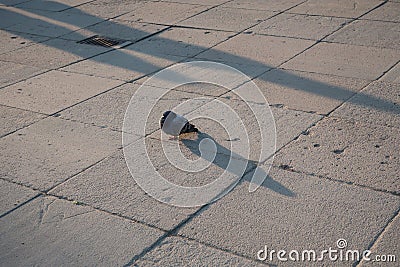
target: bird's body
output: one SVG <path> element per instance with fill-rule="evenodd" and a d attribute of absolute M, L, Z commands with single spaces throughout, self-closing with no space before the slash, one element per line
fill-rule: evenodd
<path fill-rule="evenodd" d="M 174 136 L 178 136 L 181 134 L 193 132 L 198 132 L 198 129 L 185 118 L 182 116 L 171 111 L 165 111 L 160 121 L 160 126 L 163 131 L 168 134 Z"/>

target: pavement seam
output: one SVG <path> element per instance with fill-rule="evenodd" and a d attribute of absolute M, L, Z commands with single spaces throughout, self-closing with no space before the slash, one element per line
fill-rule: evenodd
<path fill-rule="evenodd" d="M 334 178 L 322 175 L 319 175 L 314 173 L 310 173 L 305 171 L 301 171 L 297 170 L 290 166 L 287 169 L 286 165 L 284 168 L 282 165 L 274 165 L 273 163 L 272 167 L 281 169 L 282 170 L 296 173 L 314 177 L 325 180 L 328 180 L 337 183 L 342 184 L 346 184 L 352 186 L 358 187 L 382 193 L 389 194 L 393 196 L 399 197 L 400 193 L 395 192 L 382 189 L 376 188 L 369 186 L 352 182 L 347 181 Z"/>
<path fill-rule="evenodd" d="M 389 219 L 379 233 L 377 233 L 371 242 L 366 250 L 372 250 L 374 247 L 382 237 L 386 231 L 394 221 L 399 215 L 400 213 L 400 207 L 397 208 L 397 209 Z M 354 262 L 352 266 L 355 267 L 360 266 L 361 262 L 361 260 L 356 260 L 358 261 Z"/>
<path fill-rule="evenodd" d="M 345 22 L 338 27 L 337 29 L 330 33 L 317 40 L 316 42 L 302 51 L 296 54 L 290 58 L 278 65 L 276 68 L 279 68 L 284 64 L 298 56 L 303 53 L 309 50 L 318 44 L 322 42 L 328 37 L 334 34 L 352 23 L 357 20 L 361 17 L 378 8 L 387 2 L 387 0 L 386 1 L 382 3 L 374 8 L 370 10 L 355 18 L 349 19 L 349 21 Z M 263 73 L 258 76 L 254 78 L 256 78 L 264 74 L 265 73 Z"/>

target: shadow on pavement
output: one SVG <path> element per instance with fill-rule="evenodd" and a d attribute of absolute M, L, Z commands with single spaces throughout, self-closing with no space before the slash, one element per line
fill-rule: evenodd
<path fill-rule="evenodd" d="M 262 168 L 258 167 L 258 162 L 252 160 L 248 160 L 236 153 L 226 148 L 218 143 L 213 137 L 206 133 L 199 132 L 196 139 L 185 139 L 184 137 L 180 139 L 183 144 L 193 153 L 199 157 L 201 157 L 208 161 L 209 161 L 221 168 L 230 172 L 242 179 L 242 175 L 250 184 L 252 181 L 252 176 L 256 171 L 260 173 L 262 177 L 266 177 L 264 181 L 261 186 L 269 189 L 279 194 L 289 197 L 296 197 L 295 193 L 290 190 L 267 174 Z M 216 146 L 216 153 L 215 158 L 211 158 L 207 155 L 202 154 L 199 149 L 200 143 L 205 140 L 213 142 Z M 247 162 L 247 166 L 239 167 L 236 169 L 237 166 L 230 166 L 229 163 L 231 159 L 235 165 L 235 163 L 244 164 Z M 242 174 L 243 169 L 245 170 L 245 175 Z"/>

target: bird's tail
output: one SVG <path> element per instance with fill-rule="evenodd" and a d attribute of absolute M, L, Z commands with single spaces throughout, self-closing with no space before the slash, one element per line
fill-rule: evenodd
<path fill-rule="evenodd" d="M 185 133 L 198 132 L 198 130 L 194 125 L 189 123 L 190 122 L 187 122 L 182 129 L 180 133 L 181 134 Z"/>

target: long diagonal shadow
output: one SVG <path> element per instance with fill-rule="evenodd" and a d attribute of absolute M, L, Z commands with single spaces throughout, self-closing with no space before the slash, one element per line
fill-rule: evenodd
<path fill-rule="evenodd" d="M 229 53 L 216 50 L 212 48 L 186 43 L 157 36 L 158 40 L 168 47 L 174 48 L 174 51 L 192 49 L 199 52 L 189 55 L 184 56 L 171 53 L 160 53 L 153 49 L 148 49 L 144 48 L 138 49 L 134 45 L 141 42 L 143 38 L 137 42 L 125 48 L 135 51 L 160 58 L 168 59 L 172 56 L 181 56 L 183 59 L 194 58 L 201 60 L 201 53 L 207 50 L 210 50 L 217 53 L 216 58 L 225 63 L 238 62 L 245 67 L 240 70 L 252 77 L 245 66 L 250 66 L 266 70 L 262 73 L 274 68 L 278 76 L 283 77 L 282 79 L 270 80 L 264 76 L 258 77 L 267 81 L 284 86 L 337 100 L 344 101 L 343 95 L 347 96 L 347 101 L 354 104 L 371 108 L 394 114 L 400 114 L 400 108 L 393 108 L 392 102 L 369 95 L 362 92 L 358 92 L 359 98 L 350 98 L 356 93 L 345 88 L 328 84 L 303 77 L 294 74 L 254 60 Z M 95 57 L 91 57 L 90 60 L 138 72 L 145 75 L 164 68 L 151 63 L 127 53 L 122 49 L 113 50 L 116 58 L 123 58 L 125 62 L 104 62 Z M 43 28 L 50 27 L 61 29 L 65 29 L 65 27 L 57 25 L 35 18 L 28 17 L 17 12 L 0 7 L 3 13 L 8 17 L 13 17 L 16 23 L 23 20 L 26 25 L 35 25 L 38 21 Z M 118 32 L 131 30 L 133 35 L 138 35 L 149 36 L 153 34 L 126 26 L 114 21 L 108 20 L 108 23 L 112 23 L 115 28 L 115 37 L 118 37 Z M 75 14 L 84 15 L 90 18 L 100 18 L 92 15 L 70 6 L 64 5 L 68 12 L 74 12 Z M 67 23 L 82 27 L 81 23 L 68 21 L 64 17 L 60 17 L 60 22 Z M 65 51 L 87 59 L 85 53 L 78 50 L 74 51 Z M 45 12 L 32 9 L 29 12 L 43 16 Z M 132 60 L 135 63 L 127 67 L 126 61 Z M 66 48 L 53 46 L 57 49 L 64 49 Z M 81 35 L 83 40 L 88 36 Z M 297 79 L 302 79 L 300 83 L 296 82 Z M 14 34 L 19 34 L 11 30 L 8 30 Z M 43 44 L 51 46 L 47 41 Z M 329 87 L 328 91 L 323 89 Z M 74 32 L 78 36 L 81 34 Z M 8 27 L 3 29 L 7 31 Z M 320 87 L 321 90 L 315 89 Z"/>
<path fill-rule="evenodd" d="M 269 176 L 263 169 L 259 167 L 257 162 L 252 160 L 248 160 L 236 153 L 226 148 L 218 143 L 213 137 L 206 133 L 198 132 L 196 139 L 187 138 L 189 139 L 182 138 L 181 141 L 192 153 L 214 164 L 222 169 L 226 170 L 239 177 L 239 178 L 246 178 L 247 181 L 251 182 L 252 174 L 257 171 L 262 175 L 265 179 L 262 186 L 271 190 L 279 194 L 289 197 L 294 197 L 295 193 L 290 190 L 280 183 Z M 199 148 L 202 141 L 207 139 L 214 143 L 216 147 L 216 155 L 211 160 L 208 156 L 204 156 L 201 152 Z M 247 161 L 246 172 L 242 177 L 242 172 L 236 168 L 229 168 L 229 161 L 233 158 L 245 162 Z"/>

